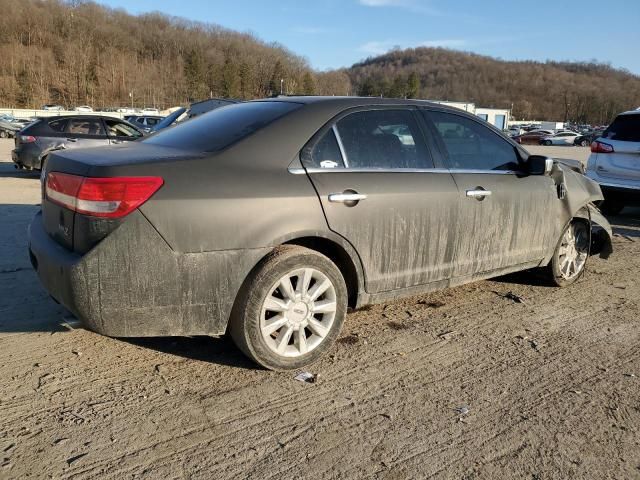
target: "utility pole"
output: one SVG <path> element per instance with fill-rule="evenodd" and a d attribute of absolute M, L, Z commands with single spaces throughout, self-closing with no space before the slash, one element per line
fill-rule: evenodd
<path fill-rule="evenodd" d="M 280 79 L 280 95 L 283 95 L 283 89 L 284 79 Z"/>

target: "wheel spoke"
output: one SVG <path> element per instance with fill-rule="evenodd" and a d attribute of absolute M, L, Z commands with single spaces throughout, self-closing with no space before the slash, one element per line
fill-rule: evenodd
<path fill-rule="evenodd" d="M 295 344 L 299 352 L 303 354 L 307 353 L 308 349 L 305 330 L 304 328 L 298 329 L 294 338 Z"/>
<path fill-rule="evenodd" d="M 288 345 L 292 335 L 293 331 L 294 331 L 292 326 L 288 326 L 281 331 L 276 339 L 276 344 L 277 352 L 281 354 L 285 351 Z"/>
<path fill-rule="evenodd" d="M 320 282 L 318 282 L 309 290 L 308 295 L 311 300 L 314 301 L 324 293 L 331 285 L 330 281 L 326 278 Z"/>
<path fill-rule="evenodd" d="M 281 328 L 281 327 L 287 323 L 287 318 L 283 315 L 278 315 L 266 321 L 264 326 L 262 330 L 265 335 L 270 335 L 274 332 Z"/>
<path fill-rule="evenodd" d="M 322 301 L 318 301 L 313 304 L 313 313 L 332 313 L 336 311 L 336 302 L 332 300 L 324 300 Z"/>
<path fill-rule="evenodd" d="M 326 336 L 328 332 L 328 328 L 323 325 L 317 320 L 315 318 L 311 318 L 308 322 L 308 328 L 315 334 L 321 337 L 325 337 Z"/>
<path fill-rule="evenodd" d="M 307 294 L 312 277 L 313 273 L 313 269 L 305 268 L 302 273 L 303 274 L 298 276 L 298 281 L 296 287 L 296 293 L 303 295 L 303 296 Z"/>
<path fill-rule="evenodd" d="M 279 286 L 281 293 L 285 299 L 291 300 L 295 300 L 295 293 L 291 283 L 291 280 L 289 276 L 284 276 L 280 281 Z"/>
<path fill-rule="evenodd" d="M 274 312 L 285 312 L 287 309 L 287 303 L 284 301 L 271 295 L 265 300 L 264 306 L 266 310 Z"/>

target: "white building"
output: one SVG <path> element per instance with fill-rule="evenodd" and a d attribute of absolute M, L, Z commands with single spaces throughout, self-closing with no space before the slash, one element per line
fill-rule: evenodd
<path fill-rule="evenodd" d="M 501 109 L 477 107 L 474 103 L 457 102 L 449 101 L 430 100 L 433 102 L 449 106 L 463 110 L 476 115 L 501 130 L 507 129 L 508 124 L 511 114 L 511 109 Z"/>

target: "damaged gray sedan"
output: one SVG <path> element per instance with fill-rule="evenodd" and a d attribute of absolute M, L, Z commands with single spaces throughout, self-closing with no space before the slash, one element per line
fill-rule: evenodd
<path fill-rule="evenodd" d="M 317 360 L 337 339 L 348 309 L 422 293 L 534 267 L 544 268 L 553 284 L 566 287 L 581 277 L 589 255 L 611 253 L 611 228 L 592 203 L 604 199 L 598 185 L 583 175 L 581 165 L 531 155 L 486 123 L 462 111 L 421 101 L 362 98 L 292 97 L 243 103 L 221 108 L 137 142 L 105 148 L 51 152 L 44 172 L 42 210 L 30 224 L 30 258 L 45 288 L 93 331 L 116 337 L 230 334 L 240 349 L 259 364 L 270 369 L 295 369 Z"/>

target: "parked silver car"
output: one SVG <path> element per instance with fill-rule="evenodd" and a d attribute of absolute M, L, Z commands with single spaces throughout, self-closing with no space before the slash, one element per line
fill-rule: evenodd
<path fill-rule="evenodd" d="M 605 200 L 601 206 L 603 212 L 613 215 L 619 213 L 626 205 L 640 205 L 640 110 L 635 110 L 619 114 L 614 121 L 603 133 L 601 137 L 596 139 L 591 145 L 591 153 L 587 166 L 587 176 L 599 183 L 604 195 Z"/>

